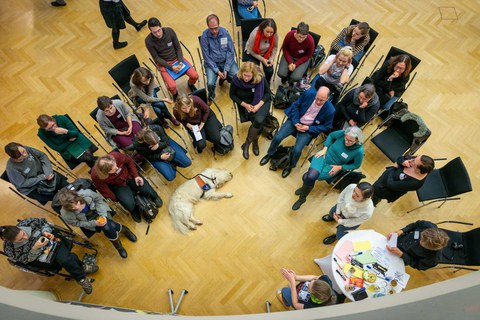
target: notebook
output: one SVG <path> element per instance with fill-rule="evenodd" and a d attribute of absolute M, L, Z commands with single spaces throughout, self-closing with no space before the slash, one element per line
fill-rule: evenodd
<path fill-rule="evenodd" d="M 352 253 L 353 249 L 353 245 L 351 241 L 347 240 L 346 240 L 339 249 L 335 251 L 335 255 L 339 258 L 338 259 L 344 263 L 346 263 L 350 261 L 350 254 Z"/>
<path fill-rule="evenodd" d="M 166 69 L 169 74 L 172 78 L 174 80 L 175 80 L 182 76 L 190 67 L 186 62 L 184 59 L 183 64 L 183 66 L 181 70 L 177 73 L 176 74 L 173 70 L 167 69 Z M 180 63 L 177 61 L 171 66 L 176 66 Z"/>

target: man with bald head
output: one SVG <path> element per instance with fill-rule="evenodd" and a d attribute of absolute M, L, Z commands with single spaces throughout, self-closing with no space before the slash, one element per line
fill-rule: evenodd
<path fill-rule="evenodd" d="M 264 165 L 269 162 L 271 158 L 277 150 L 278 146 L 284 139 L 290 135 L 294 135 L 296 138 L 295 145 L 292 151 L 290 165 L 282 171 L 282 177 L 287 177 L 296 165 L 303 149 L 312 139 L 323 133 L 331 132 L 335 109 L 328 99 L 330 91 L 327 87 L 323 86 L 316 91 L 313 87 L 300 96 L 290 107 L 285 110 L 285 113 L 288 118 L 278 131 L 273 138 L 267 153 L 260 161 L 260 165 Z"/>

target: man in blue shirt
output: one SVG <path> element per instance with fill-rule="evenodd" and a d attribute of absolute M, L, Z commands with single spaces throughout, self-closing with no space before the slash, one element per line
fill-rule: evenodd
<path fill-rule="evenodd" d="M 288 118 L 278 131 L 273 138 L 267 153 L 260 161 L 260 165 L 264 165 L 268 163 L 277 150 L 281 142 L 290 135 L 295 135 L 295 144 L 291 156 L 291 161 L 289 166 L 283 170 L 282 175 L 283 178 L 287 177 L 296 165 L 301 155 L 303 148 L 314 138 L 322 133 L 327 133 L 331 131 L 335 108 L 328 99 L 330 91 L 328 88 L 323 86 L 317 92 L 313 87 L 301 95 L 290 107 L 285 110 L 285 113 Z"/>
<path fill-rule="evenodd" d="M 214 99 L 217 78 L 219 78 L 219 84 L 221 87 L 226 79 L 230 83 L 232 78 L 238 71 L 238 67 L 234 59 L 235 53 L 233 42 L 230 35 L 226 29 L 219 26 L 219 18 L 214 14 L 210 14 L 206 20 L 208 28 L 203 33 L 200 39 L 201 48 L 205 66 L 207 80 L 208 94 L 209 101 L 210 100 Z"/>

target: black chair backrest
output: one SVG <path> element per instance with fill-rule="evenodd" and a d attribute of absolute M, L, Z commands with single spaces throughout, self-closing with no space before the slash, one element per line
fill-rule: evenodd
<path fill-rule="evenodd" d="M 237 27 L 240 26 L 242 17 L 239 15 L 238 8 L 238 1 L 236 0 L 231 0 L 231 4 L 234 15 L 235 23 Z"/>
<path fill-rule="evenodd" d="M 208 103 L 207 92 L 205 88 L 200 88 L 190 94 L 193 96 L 197 96 L 203 100 L 206 104 Z"/>
<path fill-rule="evenodd" d="M 364 49 L 364 53 L 367 53 L 373 43 L 376 39 L 378 37 L 379 33 L 376 31 L 370 26 L 369 33 L 369 42 L 365 45 Z M 350 25 L 356 25 L 362 22 L 355 19 L 352 19 L 350 23 Z"/>
<path fill-rule="evenodd" d="M 97 122 L 96 116 L 99 109 L 98 105 L 97 107 L 96 107 L 89 113 L 92 118 Z M 120 97 L 117 95 L 113 95 L 115 96 L 109 97 L 113 100 L 120 100 Z"/>
<path fill-rule="evenodd" d="M 7 173 L 5 169 L 5 172 L 4 170 L 0 177 L 1 179 L 9 183 L 10 183 L 10 181 Z"/>
<path fill-rule="evenodd" d="M 243 50 L 244 48 L 244 44 L 248 39 L 248 38 L 253 30 L 262 23 L 262 22 L 267 19 L 261 18 L 258 18 L 254 19 L 242 19 L 240 24 L 241 30 L 241 38 L 243 46 Z"/>
<path fill-rule="evenodd" d="M 447 192 L 447 196 L 449 197 L 472 191 L 472 187 L 470 179 L 468 173 L 464 164 L 460 157 L 458 157 L 448 162 L 444 167 L 439 169 L 445 188 Z"/>
<path fill-rule="evenodd" d="M 463 235 L 464 240 L 463 242 L 466 249 L 466 261 L 467 265 L 480 265 L 480 246 L 478 245 L 480 242 L 480 227 L 466 232 Z"/>
<path fill-rule="evenodd" d="M 413 55 L 401 49 L 395 47 L 391 47 L 385 58 L 385 62 L 389 60 L 391 57 L 396 56 L 403 54 L 407 55 L 410 57 L 412 65 L 412 67 L 411 71 L 413 71 L 418 65 L 421 61 L 420 59 Z"/>
<path fill-rule="evenodd" d="M 397 131 L 398 134 L 404 139 L 410 143 L 412 143 L 414 138 L 413 134 L 419 130 L 419 126 L 417 122 L 413 120 L 408 120 L 404 122 L 403 122 L 399 120 L 394 120 L 392 125 L 390 127 Z"/>
<path fill-rule="evenodd" d="M 309 31 L 309 33 L 312 37 L 314 41 L 314 48 L 316 48 L 321 38 L 321 35 L 318 34 L 311 31 Z M 295 30 L 298 28 L 294 27 L 291 27 L 291 30 Z"/>
<path fill-rule="evenodd" d="M 67 120 L 71 120 L 70 121 L 79 132 L 82 132 L 78 127 L 76 124 L 68 114 L 64 114 L 65 117 L 69 119 Z"/>
<path fill-rule="evenodd" d="M 127 94 L 130 89 L 130 79 L 132 74 L 135 69 L 140 67 L 139 61 L 135 55 L 131 55 L 125 59 L 120 62 L 111 69 L 108 72 L 123 92 Z"/>
<path fill-rule="evenodd" d="M 441 228 L 439 229 L 443 231 L 449 236 L 449 240 L 447 246 L 443 248 L 437 257 L 437 262 L 441 264 L 449 264 L 466 265 L 466 249 L 464 245 L 464 240 L 463 233 L 446 229 Z"/>

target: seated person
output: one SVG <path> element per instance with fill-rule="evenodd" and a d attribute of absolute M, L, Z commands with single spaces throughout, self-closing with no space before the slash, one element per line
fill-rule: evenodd
<path fill-rule="evenodd" d="M 258 8 L 258 1 L 256 0 L 238 0 L 238 5 L 237 9 L 239 14 L 242 19 L 250 19 L 259 18 L 261 17 Z"/>
<path fill-rule="evenodd" d="M 272 19 L 268 18 L 262 22 L 250 34 L 245 46 L 244 61 L 250 61 L 258 65 L 262 64 L 264 74 L 266 80 L 269 85 L 274 72 L 274 59 L 275 59 L 278 47 L 278 36 L 276 22 Z"/>
<path fill-rule="evenodd" d="M 76 164 L 84 162 L 90 167 L 93 167 L 95 160 L 93 153 L 97 149 L 90 140 L 87 139 L 76 127 L 68 117 L 61 115 L 50 116 L 43 114 L 37 118 L 37 123 L 40 127 L 37 134 L 42 141 L 50 148 L 60 153 L 60 154 L 65 161 Z"/>
<path fill-rule="evenodd" d="M 187 156 L 184 150 L 175 141 L 168 137 L 163 128 L 157 125 L 152 125 L 147 128 L 144 128 L 138 132 L 135 138 L 134 147 L 136 151 L 147 159 L 152 165 L 158 171 L 169 181 L 175 180 L 176 175 L 176 167 L 184 168 L 190 166 L 192 162 Z"/>
<path fill-rule="evenodd" d="M 201 153 L 206 146 L 206 140 L 212 142 L 215 146 L 220 144 L 220 133 L 222 126 L 212 109 L 198 96 L 189 96 L 182 94 L 177 98 L 173 113 L 180 121 L 187 130 L 187 131 L 192 138 L 193 143 L 198 153 Z M 202 138 L 203 139 L 197 140 L 193 131 L 197 125 L 201 134 Z"/>
<path fill-rule="evenodd" d="M 394 231 L 387 235 L 387 239 L 390 239 L 393 233 L 398 234 L 397 247 L 392 247 L 386 245 L 387 250 L 391 253 L 402 258 L 405 264 L 406 265 L 419 270 L 426 270 L 435 267 L 438 263 L 439 255 L 441 254 L 441 250 L 447 246 L 449 239 L 449 237 L 446 232 L 440 229 L 433 223 L 428 221 L 418 220 L 397 231 Z"/>
<path fill-rule="evenodd" d="M 331 131 L 334 111 L 334 107 L 328 99 L 329 91 L 328 87 L 322 87 L 316 91 L 312 88 L 300 96 L 285 112 L 287 119 L 274 136 L 266 155 L 260 160 L 260 165 L 265 165 L 270 160 L 277 150 L 281 142 L 290 135 L 295 135 L 295 145 L 292 151 L 290 165 L 282 171 L 282 177 L 287 177 L 296 165 L 301 155 L 303 148 L 313 139 L 322 133 L 327 133 Z"/>
<path fill-rule="evenodd" d="M 170 75 L 167 71 L 167 69 L 171 70 L 175 73 L 179 73 L 185 62 L 190 68 L 184 73 L 189 77 L 188 86 L 192 92 L 196 90 L 195 84 L 198 79 L 198 74 L 191 64 L 191 63 L 184 59 L 182 49 L 180 43 L 174 30 L 168 27 L 162 27 L 160 22 L 157 18 L 153 17 L 148 20 L 148 27 L 151 32 L 146 38 L 145 41 L 146 46 L 150 54 L 160 70 L 163 79 L 169 91 L 173 96 L 175 101 L 177 94 L 177 88 L 175 80 Z M 174 65 L 177 61 L 178 65 L 174 66 Z"/>
<path fill-rule="evenodd" d="M 324 148 L 315 154 L 312 159 L 311 164 L 307 172 L 302 177 L 303 183 L 302 187 L 296 190 L 295 194 L 300 197 L 293 205 L 292 210 L 298 210 L 305 201 L 308 195 L 314 187 L 316 180 L 327 180 L 334 177 L 340 170 L 353 170 L 358 169 L 361 165 L 364 157 L 363 138 L 362 130 L 355 125 L 344 130 L 335 131 L 329 134 L 324 144 Z"/>
<path fill-rule="evenodd" d="M 297 310 L 327 306 L 336 304 L 338 298 L 336 293 L 333 289 L 331 279 L 326 275 L 319 276 L 309 275 L 297 275 L 293 270 L 282 268 L 281 273 L 289 283 L 289 286 L 277 291 L 277 297 L 286 309 L 292 307 Z M 298 285 L 295 281 L 299 281 Z"/>
<path fill-rule="evenodd" d="M 122 100 L 112 100 L 106 96 L 100 96 L 97 100 L 98 112 L 97 110 L 96 119 L 107 138 L 108 143 L 113 146 L 124 149 L 133 149 L 133 140 L 135 135 L 142 127 L 138 118 L 136 115 L 131 113 L 128 106 Z"/>
<path fill-rule="evenodd" d="M 347 82 L 354 69 L 351 63 L 352 61 L 352 52 L 351 47 L 343 47 L 336 55 L 330 55 L 320 67 L 318 74 L 313 78 L 312 83 L 316 89 L 320 88 L 322 86 L 327 86 L 333 95 L 332 102 L 335 105 L 340 93 Z"/>
<path fill-rule="evenodd" d="M 373 118 L 380 106 L 379 99 L 372 84 L 365 84 L 348 92 L 335 106 L 335 114 L 333 122 L 333 129 L 342 129 L 346 121 L 350 127 L 356 125 L 356 126 L 361 127 Z"/>
<path fill-rule="evenodd" d="M 15 142 L 11 142 L 5 146 L 5 151 L 10 158 L 7 163 L 6 167 L 6 171 L 8 178 L 18 191 L 28 197 L 36 200 L 43 204 L 52 200 L 57 191 L 64 187 L 68 184 L 66 177 L 53 170 L 50 161 L 45 153 L 31 147 L 25 146 Z"/>
<path fill-rule="evenodd" d="M 64 268 L 71 276 L 83 289 L 86 294 L 91 294 L 93 289 L 90 280 L 85 275 L 98 271 L 98 266 L 94 265 L 83 265 L 76 254 L 72 253 L 66 243 L 70 241 L 64 238 L 57 239 L 53 233 L 51 225 L 44 218 L 29 218 L 21 221 L 15 226 L 4 226 L 0 227 L 0 237 L 4 242 L 4 251 L 7 256 L 20 263 L 43 269 L 56 270 Z M 44 251 L 54 244 L 52 243 L 57 241 L 56 252 L 53 256 L 53 260 L 49 263 L 43 258 Z"/>
<path fill-rule="evenodd" d="M 364 222 L 370 219 L 375 208 L 371 199 L 374 189 L 370 183 L 366 182 L 359 182 L 361 183 L 348 185 L 340 194 L 337 201 L 337 204 L 331 208 L 329 214 L 323 216 L 322 220 L 327 222 L 334 221 L 338 223 L 336 234 L 326 237 L 323 241 L 324 244 L 331 244 L 345 235 L 351 230 L 355 230 Z"/>
<path fill-rule="evenodd" d="M 414 191 L 420 189 L 429 173 L 433 171 L 435 165 L 434 160 L 430 157 L 425 155 L 415 156 L 400 156 L 394 166 L 388 167 L 373 185 L 375 190 L 374 195 L 372 199 L 375 206 L 383 199 L 386 199 L 389 203 L 395 201 L 409 191 Z"/>
<path fill-rule="evenodd" d="M 119 152 L 114 151 L 105 156 L 98 158 L 91 172 L 91 178 L 97 190 L 106 198 L 108 198 L 115 202 L 119 202 L 126 210 L 130 212 L 135 222 L 141 222 L 141 214 L 135 204 L 135 193 L 139 192 L 143 195 L 151 199 L 160 208 L 163 203 L 161 199 L 155 191 L 145 179 L 139 175 L 134 162 L 130 157 Z"/>
<path fill-rule="evenodd" d="M 282 49 L 283 56 L 281 58 L 278 70 L 278 75 L 281 79 L 282 83 L 285 83 L 289 78 L 292 82 L 296 82 L 302 79 L 303 75 L 308 71 L 309 63 L 314 51 L 314 39 L 309 33 L 309 25 L 303 22 L 300 22 L 295 30 L 288 32 L 283 42 Z"/>
<path fill-rule="evenodd" d="M 157 98 L 156 86 L 152 72 L 143 67 L 135 68 L 130 80 L 130 85 L 131 89 L 129 93 L 129 98 L 139 104 L 147 103 L 147 108 L 144 109 L 144 119 L 150 119 L 150 112 L 149 105 L 153 109 L 159 121 L 164 123 L 165 119 L 169 119 L 175 127 L 181 124 L 172 116 L 164 102 L 172 103 L 172 100 L 168 98 Z"/>
<path fill-rule="evenodd" d="M 249 158 L 249 147 L 252 143 L 252 151 L 257 157 L 259 154 L 258 139 L 264 125 L 266 117 L 270 114 L 271 94 L 270 88 L 267 82 L 260 72 L 258 67 L 252 62 L 246 62 L 241 65 L 239 72 L 233 77 L 230 89 L 230 97 L 236 105 L 242 122 L 249 120 L 253 124 L 249 127 L 246 140 L 242 146 L 242 155 L 247 161 Z"/>
<path fill-rule="evenodd" d="M 235 50 L 231 36 L 225 28 L 219 26 L 219 18 L 214 14 L 210 14 L 206 19 L 208 28 L 201 34 L 200 42 L 204 63 L 207 81 L 208 95 L 208 100 L 213 100 L 215 97 L 216 82 L 219 77 L 219 85 L 222 86 L 225 81 L 231 82 L 232 77 L 238 72 L 238 66 L 235 60 Z"/>
<path fill-rule="evenodd" d="M 391 107 L 405 91 L 405 87 L 409 80 L 412 67 L 410 56 L 404 54 L 392 57 L 382 65 L 382 67 L 373 74 L 370 80 L 373 81 L 377 95 L 379 96 L 381 108 L 388 111 Z"/>
<path fill-rule="evenodd" d="M 73 226 L 80 227 L 84 234 L 89 238 L 97 232 L 103 232 L 106 237 L 110 240 L 119 253 L 122 258 L 127 258 L 127 253 L 120 240 L 120 234 L 124 234 L 131 242 L 136 242 L 137 238 L 128 227 L 112 220 L 110 207 L 99 194 L 89 189 L 81 189 L 77 191 L 64 188 L 58 192 L 58 198 L 59 202 L 62 207 L 60 211 L 62 217 L 66 223 Z"/>
<path fill-rule="evenodd" d="M 370 40 L 369 34 L 370 28 L 367 22 L 362 22 L 356 25 L 351 25 L 343 29 L 332 42 L 330 54 L 334 54 L 340 51 L 342 47 L 349 46 L 352 48 L 353 54 L 353 59 L 358 63 L 362 57 L 364 53 L 364 47 L 368 44 Z"/>

